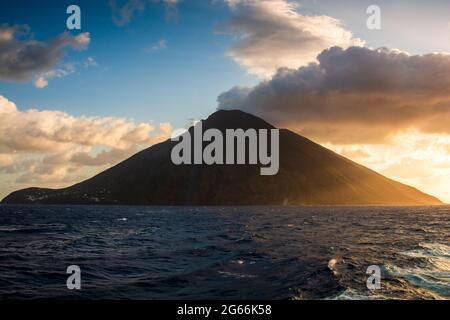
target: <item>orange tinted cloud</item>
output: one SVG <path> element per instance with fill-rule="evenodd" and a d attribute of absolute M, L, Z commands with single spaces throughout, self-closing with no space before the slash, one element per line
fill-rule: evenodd
<path fill-rule="evenodd" d="M 97 171 L 123 160 L 143 148 L 170 137 L 171 129 L 170 124 L 166 123 L 156 127 L 148 123 L 137 123 L 128 119 L 112 117 L 76 117 L 61 111 L 36 110 L 32 109 L 24 111 L 18 109 L 15 104 L 4 97 L 0 95 L 0 116 L 2 120 L 0 124 L 0 175 L 13 175 L 16 183 L 50 183 L 75 182 L 81 175 L 86 176 L 86 168 L 95 167 Z"/>
<path fill-rule="evenodd" d="M 296 11 L 297 5 L 293 2 L 282 0 L 227 0 L 227 4 L 231 7 L 232 17 L 217 27 L 219 32 L 234 35 L 239 38 L 228 52 L 229 56 L 251 73 L 260 76 L 267 77 L 272 75 L 281 67 L 297 68 L 316 61 L 316 57 L 322 50 L 334 46 L 348 47 L 355 45 L 362 45 L 363 41 L 354 37 L 351 32 L 343 28 L 339 20 L 326 16 L 320 16 L 302 15 Z"/>

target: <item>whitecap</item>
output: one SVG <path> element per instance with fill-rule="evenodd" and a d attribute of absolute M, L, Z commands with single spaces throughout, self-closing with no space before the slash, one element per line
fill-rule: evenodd
<path fill-rule="evenodd" d="M 417 288 L 426 290 L 431 295 L 437 299 L 444 299 L 450 297 L 450 247 L 446 245 L 437 243 L 421 243 L 418 248 L 400 253 L 411 258 L 425 259 L 425 263 L 415 265 L 408 268 L 402 268 L 397 266 L 389 265 L 386 266 L 386 271 L 393 276 L 402 278 Z"/>

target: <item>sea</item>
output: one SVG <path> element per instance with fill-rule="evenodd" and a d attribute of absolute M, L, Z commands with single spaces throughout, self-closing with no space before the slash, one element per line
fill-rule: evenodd
<path fill-rule="evenodd" d="M 450 299 L 450 206 L 416 207 L 344 207 L 322 206 L 286 207 L 151 207 L 125 206 L 31 206 L 1 205 L 0 210 L 0 299 L 216 299 L 269 299 L 273 300 L 300 299 Z M 78 266 L 79 289 L 68 286 L 73 280 L 70 266 Z"/>

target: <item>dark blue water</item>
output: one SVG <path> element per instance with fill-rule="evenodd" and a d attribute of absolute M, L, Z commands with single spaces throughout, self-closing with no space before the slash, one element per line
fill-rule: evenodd
<path fill-rule="evenodd" d="M 399 298 L 406 299 L 450 299 L 450 207 L 404 208 L 364 207 L 226 207 L 124 207 L 0 206 L 0 298 L 4 298 L 171 299 L 357 299 Z M 369 291 L 366 286 L 366 268 L 371 265 L 379 265 L 382 271 L 381 290 Z M 71 291 L 66 288 L 66 267 L 77 264 L 81 269 L 81 291 Z"/>

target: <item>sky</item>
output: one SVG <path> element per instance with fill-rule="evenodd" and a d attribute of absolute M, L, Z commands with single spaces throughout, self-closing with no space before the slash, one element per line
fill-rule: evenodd
<path fill-rule="evenodd" d="M 0 198 L 17 189 L 31 186 L 52 187 L 67 186 L 85 179 L 126 158 L 139 150 L 169 137 L 172 129 L 189 126 L 195 119 L 204 118 L 219 108 L 230 109 L 238 108 L 256 114 L 277 125 L 291 129 L 389 177 L 414 186 L 450 203 L 450 121 L 450 36 L 450 4 L 444 1 L 287 0 L 161 0 L 19 1 L 0 2 Z M 68 5 L 77 4 L 81 10 L 81 30 L 68 30 L 66 24 Z M 367 7 L 375 4 L 381 9 L 381 29 L 369 29 Z"/>

